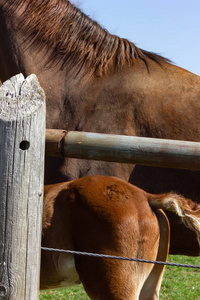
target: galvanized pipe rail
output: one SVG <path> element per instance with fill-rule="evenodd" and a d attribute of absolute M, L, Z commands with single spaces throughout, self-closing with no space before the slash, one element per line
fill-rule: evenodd
<path fill-rule="evenodd" d="M 170 168 L 186 169 L 196 171 L 200 171 L 200 143 L 194 142 L 180 141 L 152 138 L 118 135 L 83 132 L 48 129 L 46 131 L 46 156 L 62 156 L 72 158 L 106 161 L 124 163 L 136 164 Z"/>

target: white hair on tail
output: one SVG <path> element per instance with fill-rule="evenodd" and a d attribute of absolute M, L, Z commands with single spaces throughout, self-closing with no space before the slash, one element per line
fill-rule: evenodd
<path fill-rule="evenodd" d="M 188 214 L 185 214 L 185 216 L 192 220 L 191 226 L 190 227 L 188 223 L 183 217 L 183 221 L 185 225 L 194 230 L 195 230 L 197 237 L 199 245 L 200 245 L 200 219 Z"/>
<path fill-rule="evenodd" d="M 152 208 L 158 208 L 170 211 L 175 213 L 181 218 L 183 222 L 189 229 L 193 230 L 196 234 L 199 245 L 200 245 L 200 205 L 196 203 L 177 194 L 171 193 L 168 194 L 150 195 L 149 203 Z"/>
<path fill-rule="evenodd" d="M 181 208 L 179 203 L 178 200 L 180 200 L 180 196 L 175 194 L 168 194 L 168 196 L 162 201 L 165 205 L 165 209 L 169 209 L 171 211 L 175 212 L 178 216 L 183 217 L 184 217 L 184 214 L 182 208 Z"/>

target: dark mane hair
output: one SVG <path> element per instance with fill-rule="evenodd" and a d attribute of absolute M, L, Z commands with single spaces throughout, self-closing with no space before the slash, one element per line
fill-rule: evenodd
<path fill-rule="evenodd" d="M 67 66 L 67 72 L 72 70 L 78 73 L 86 65 L 87 72 L 96 74 L 98 77 L 109 72 L 110 65 L 116 70 L 126 65 L 132 66 L 137 58 L 143 60 L 148 70 L 148 59 L 152 60 L 158 63 L 169 60 L 158 55 L 141 49 L 137 47 L 132 43 L 126 39 L 121 38 L 115 35 L 111 35 L 108 31 L 104 29 L 96 22 L 92 20 L 76 7 L 66 0 L 7 0 L 8 12 L 13 12 L 20 6 L 25 5 L 25 11 L 21 16 L 20 29 L 29 42 L 29 46 L 34 46 L 40 49 L 46 46 L 47 52 L 47 65 L 60 64 L 61 69 Z"/>

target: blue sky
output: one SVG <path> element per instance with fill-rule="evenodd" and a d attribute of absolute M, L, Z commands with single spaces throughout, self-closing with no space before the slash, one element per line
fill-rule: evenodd
<path fill-rule="evenodd" d="M 200 0 L 122 0 L 74 0 L 73 2 L 84 12 L 110 32 L 117 35 L 128 39 L 135 43 L 138 47 L 160 54 L 170 59 L 179 66 L 184 68 L 200 76 Z"/>

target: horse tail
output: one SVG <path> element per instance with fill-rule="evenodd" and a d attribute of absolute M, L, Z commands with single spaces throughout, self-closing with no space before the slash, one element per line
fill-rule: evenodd
<path fill-rule="evenodd" d="M 200 246 L 200 204 L 197 203 L 183 197 L 177 194 L 171 193 L 167 193 L 169 194 L 162 194 L 154 195 L 148 194 L 149 205 L 153 208 L 157 209 L 161 209 L 165 210 L 170 211 L 177 214 L 182 220 L 185 225 L 196 233 L 198 242 Z"/>

